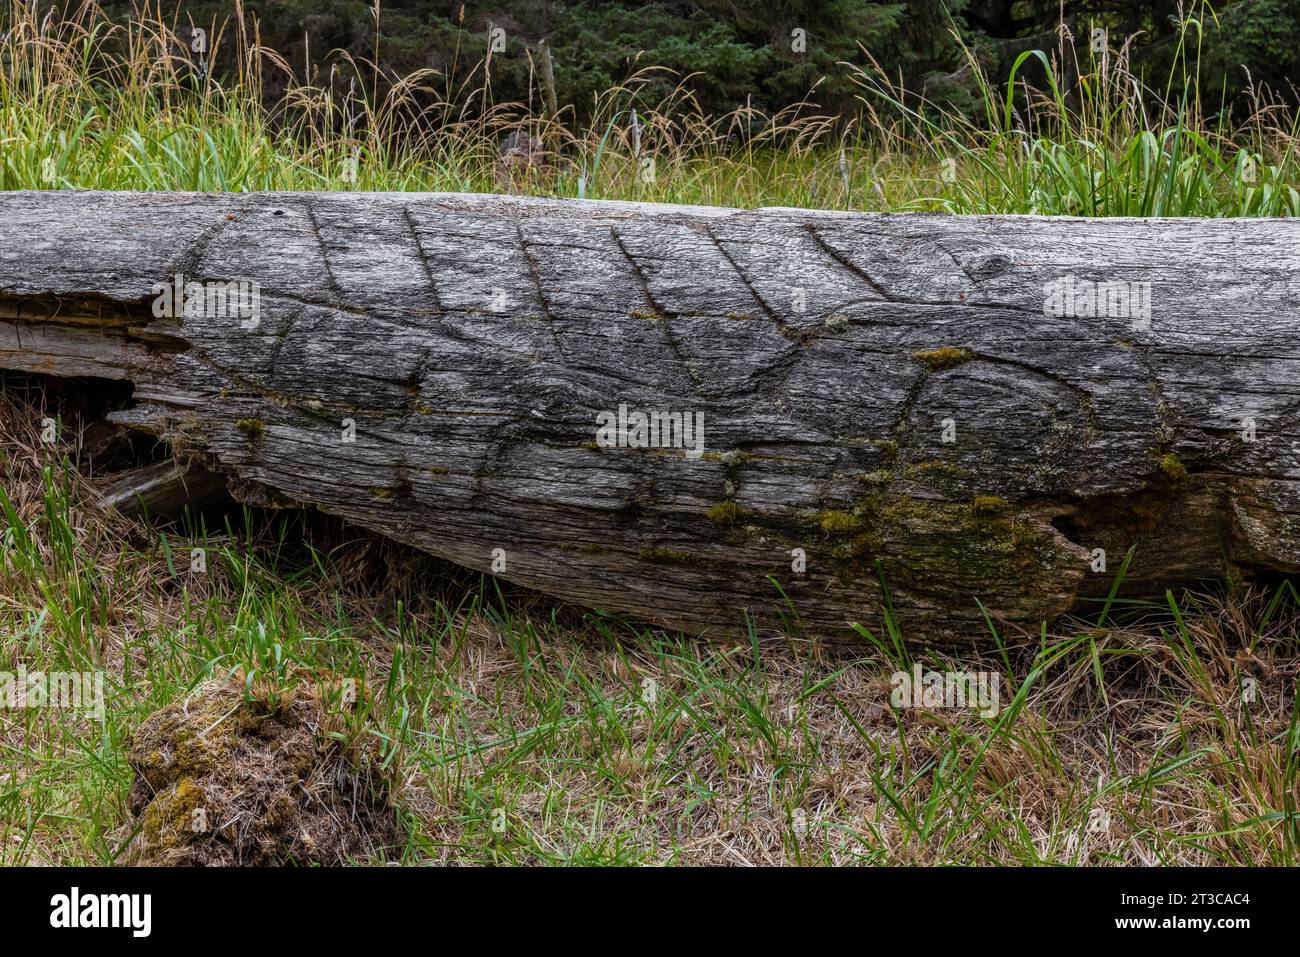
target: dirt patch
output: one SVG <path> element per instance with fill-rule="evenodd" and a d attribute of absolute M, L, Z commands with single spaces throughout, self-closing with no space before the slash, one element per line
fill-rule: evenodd
<path fill-rule="evenodd" d="M 363 863 L 381 860 L 401 845 L 396 818 L 369 751 L 347 748 L 328 731 L 344 727 L 336 688 L 323 694 L 321 684 L 306 683 L 273 705 L 248 697 L 237 683 L 211 682 L 146 719 L 134 734 L 128 758 L 137 775 L 129 796 L 132 832 L 122 860 L 133 865 L 196 866 L 238 866 Z"/>

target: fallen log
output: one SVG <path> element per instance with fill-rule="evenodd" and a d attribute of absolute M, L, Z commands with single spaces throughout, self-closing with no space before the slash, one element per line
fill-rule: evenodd
<path fill-rule="evenodd" d="M 196 507 L 215 499 L 219 500 L 226 487 L 220 476 L 193 462 L 166 461 L 137 467 L 115 475 L 98 490 L 104 507 L 132 517 L 160 516 L 169 518 L 179 516 L 187 506 Z"/>
<path fill-rule="evenodd" d="M 239 495 L 311 505 L 459 563 L 581 604 L 704 635 L 734 629 L 745 609 L 767 626 L 791 605 L 811 634 L 849 638 L 848 621 L 879 629 L 887 600 L 909 638 L 938 641 L 983 631 L 983 613 L 1030 626 L 1081 609 L 1108 590 L 1129 548 L 1125 594 L 1160 595 L 1165 588 L 1259 569 L 1294 573 L 1300 563 L 1297 403 L 1300 398 L 1300 224 L 1291 221 L 1091 220 L 722 209 L 435 194 L 214 195 L 45 192 L 0 194 L 0 368 L 131 381 L 135 403 L 114 420 L 158 435 L 232 478 Z"/>

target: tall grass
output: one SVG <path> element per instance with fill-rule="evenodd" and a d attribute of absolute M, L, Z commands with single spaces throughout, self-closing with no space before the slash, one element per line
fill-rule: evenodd
<path fill-rule="evenodd" d="M 1257 91 L 1250 120 L 1231 130 L 1204 108 L 1197 51 L 1202 32 L 1217 28 L 1208 7 L 1198 3 L 1185 18 L 1176 73 L 1152 87 L 1130 72 L 1127 42 L 1082 56 L 1063 26 L 1057 50 L 1024 53 L 1003 88 L 988 81 L 973 54 L 968 68 L 984 93 L 985 115 L 977 122 L 937 110 L 873 67 L 842 66 L 862 88 L 860 116 L 846 120 L 819 114 L 814 95 L 771 116 L 745 106 L 723 116 L 707 115 L 692 97 L 688 76 L 661 100 L 648 100 L 650 68 L 598 96 L 579 125 L 566 108 L 551 116 L 537 103 L 495 103 L 491 91 L 491 59 L 462 75 L 423 70 L 404 76 L 383 76 L 376 65 L 336 52 L 300 79 L 284 58 L 261 44 L 256 23 L 237 6 L 227 22 L 206 24 L 207 47 L 194 52 L 190 26 L 145 5 L 128 23 L 114 24 L 92 0 L 65 18 L 40 17 L 35 6 L 15 2 L 4 15 L 0 51 L 0 188 L 476 191 L 740 206 L 782 205 L 840 209 L 1111 215 L 1295 215 L 1300 213 L 1300 168 L 1295 155 L 1296 113 Z M 1025 79 L 1033 66 L 1046 80 L 1038 90 Z M 272 86 L 285 92 L 268 106 L 264 92 Z M 513 133 L 518 148 L 503 155 L 502 144 Z"/>
<path fill-rule="evenodd" d="M 1297 113 L 1260 90 L 1252 89 L 1250 119 L 1237 127 L 1227 127 L 1222 103 L 1210 118 L 1203 110 L 1199 62 L 1188 63 L 1187 50 L 1214 26 L 1209 5 L 1198 1 L 1180 23 L 1175 72 L 1156 90 L 1129 69 L 1130 40 L 1112 51 L 1109 41 L 1081 46 L 1062 23 L 1056 51 L 1030 50 L 1017 57 L 1004 88 L 995 90 L 968 51 L 969 67 L 983 91 L 984 115 L 979 123 L 955 114 L 911 106 L 906 92 L 880 68 L 853 71 L 866 105 L 881 104 L 901 120 L 886 131 L 901 150 L 922 150 L 947 169 L 946 190 L 934 198 L 941 208 L 954 212 L 1067 214 L 1086 216 L 1293 216 L 1300 212 L 1296 156 Z M 1037 90 L 1021 77 L 1029 67 L 1040 67 L 1047 87 Z M 1076 78 L 1067 88 L 1062 79 L 1067 75 Z"/>

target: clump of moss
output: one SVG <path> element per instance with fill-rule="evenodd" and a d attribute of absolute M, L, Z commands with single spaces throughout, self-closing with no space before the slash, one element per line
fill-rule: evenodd
<path fill-rule="evenodd" d="M 1171 452 L 1166 454 L 1161 458 L 1160 463 L 1161 470 L 1170 478 L 1175 481 L 1185 481 L 1188 477 L 1188 473 L 1186 467 L 1174 453 Z"/>
<path fill-rule="evenodd" d="M 698 557 L 692 553 L 659 548 L 647 548 L 639 551 L 639 557 L 647 561 L 660 562 L 673 562 L 690 563 L 698 561 Z"/>
<path fill-rule="evenodd" d="M 146 808 L 141 818 L 142 830 L 152 837 L 157 847 L 171 851 L 183 844 L 192 831 L 195 812 L 205 805 L 204 791 L 192 778 L 187 776 L 155 797 Z"/>
<path fill-rule="evenodd" d="M 449 474 L 450 469 L 440 466 L 434 466 L 429 469 L 430 474 L 435 475 L 444 475 Z"/>
<path fill-rule="evenodd" d="M 377 752 L 370 744 L 351 755 L 329 731 L 345 718 L 331 699 L 343 683 L 325 674 L 305 678 L 300 692 L 286 697 L 274 711 L 246 697 L 241 682 L 212 681 L 144 720 L 132 735 L 127 756 L 136 776 L 127 798 L 132 819 L 121 827 L 124 864 L 160 866 L 282 866 L 289 863 L 337 866 L 350 861 L 381 859 L 389 847 L 400 846 L 398 822 L 389 799 L 386 779 L 377 772 Z M 355 715 L 351 700 L 341 706 Z"/>
<path fill-rule="evenodd" d="M 1005 499 L 999 496 L 989 495 L 978 495 L 972 500 L 972 511 L 976 514 L 995 514 L 1005 511 L 1010 508 L 1010 503 Z"/>
<path fill-rule="evenodd" d="M 908 477 L 920 482 L 930 488 L 943 492 L 945 497 L 953 499 L 963 499 L 974 495 L 978 484 L 974 476 L 964 469 L 954 463 L 937 459 L 908 464 L 903 471 Z"/>
<path fill-rule="evenodd" d="M 957 581 L 968 575 L 983 576 L 992 581 L 1033 568 L 1038 552 L 1050 552 L 1053 547 L 1052 537 L 1030 522 L 1014 516 L 977 511 L 975 503 L 928 501 L 901 497 L 881 507 L 881 517 L 885 525 L 896 530 L 906 530 L 906 537 L 914 545 L 925 541 L 925 548 L 914 548 L 913 559 L 919 572 L 923 567 L 936 574 L 950 575 Z"/>
<path fill-rule="evenodd" d="M 927 351 L 920 351 L 913 353 L 913 357 L 919 361 L 931 372 L 937 372 L 952 368 L 974 359 L 975 355 L 967 349 L 949 346 Z"/>
<path fill-rule="evenodd" d="M 859 515 L 843 510 L 828 510 L 814 516 L 814 520 L 827 535 L 841 536 L 854 534 L 862 529 L 863 521 Z"/>
<path fill-rule="evenodd" d="M 265 429 L 265 423 L 260 420 L 251 418 L 244 418 L 236 421 L 236 428 L 243 432 L 251 438 L 260 437 Z"/>
<path fill-rule="evenodd" d="M 733 500 L 725 500 L 710 508 L 706 514 L 707 518 L 716 525 L 723 526 L 728 526 L 735 523 L 740 514 L 740 509 Z"/>

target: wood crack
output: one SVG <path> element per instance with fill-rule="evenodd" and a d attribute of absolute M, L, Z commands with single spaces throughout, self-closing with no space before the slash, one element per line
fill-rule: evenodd
<path fill-rule="evenodd" d="M 311 229 L 317 241 L 321 256 L 322 263 L 327 277 L 328 287 L 335 295 L 340 303 L 343 299 L 343 294 L 332 269 L 330 262 L 326 243 L 323 237 L 317 217 L 314 204 L 308 199 L 305 205 Z"/>
<path fill-rule="evenodd" d="M 671 323 L 678 315 L 665 309 L 654 297 L 647 278 L 640 265 L 627 248 L 621 236 L 615 228 L 611 226 L 610 233 L 617 247 L 631 267 L 648 305 L 656 316 L 660 317 L 656 324 L 660 326 L 666 342 L 677 359 L 686 379 L 696 394 L 703 396 L 700 390 L 700 377 L 672 331 Z"/>
<path fill-rule="evenodd" d="M 703 231 L 719 252 L 726 260 L 759 306 L 774 323 L 779 331 L 784 332 L 786 324 L 783 318 L 771 308 L 755 287 L 728 250 L 715 234 L 711 226 L 706 223 Z"/>
<path fill-rule="evenodd" d="M 237 222 L 250 206 L 252 201 L 251 196 L 247 196 L 235 206 L 235 212 L 226 212 L 218 222 L 204 230 L 180 255 L 170 270 L 171 275 L 184 275 L 198 272 L 208 249 L 217 237 L 221 235 L 232 222 Z"/>

